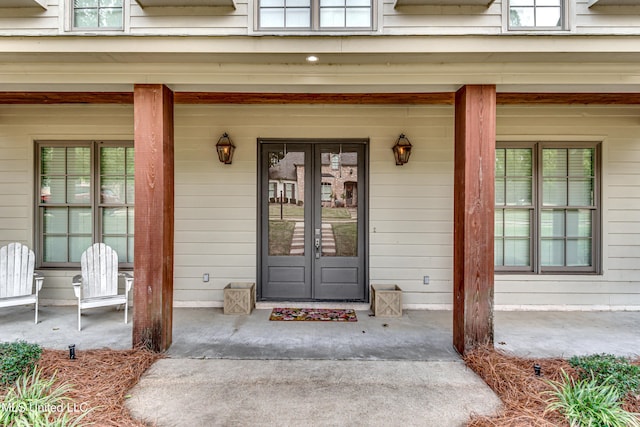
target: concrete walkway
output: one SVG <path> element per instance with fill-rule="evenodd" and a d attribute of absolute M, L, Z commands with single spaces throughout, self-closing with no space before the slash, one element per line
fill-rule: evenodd
<path fill-rule="evenodd" d="M 129 407 L 136 416 L 163 426 L 236 426 L 307 425 L 462 426 L 472 413 L 492 413 L 499 405 L 497 398 L 463 363 L 452 347 L 452 312 L 406 310 L 402 318 L 375 318 L 365 309 L 358 311 L 358 323 L 298 322 L 269 322 L 269 309 L 256 310 L 249 316 L 224 316 L 220 308 L 174 309 L 173 344 L 167 354 L 169 358 L 157 362 L 132 391 Z M 578 354 L 609 353 L 636 357 L 640 349 L 640 312 L 495 312 L 495 347 L 525 357 L 567 357 Z M 0 309 L 0 339 L 7 342 L 19 339 L 38 343 L 47 348 L 67 349 L 68 344 L 76 344 L 77 353 L 92 348 L 130 349 L 132 324 L 123 324 L 123 312 L 108 308 L 89 310 L 83 316 L 83 332 L 77 332 L 76 307 L 41 307 L 39 325 L 33 324 L 33 311 L 27 306 Z"/>
<path fill-rule="evenodd" d="M 162 426 L 387 426 L 433 426 L 444 427 L 465 425 L 471 413 L 492 414 L 502 405 L 494 393 L 459 361 L 433 362 L 398 361 L 274 360 L 202 360 L 166 359 L 157 362 L 132 391 L 127 406 L 135 417 Z"/>

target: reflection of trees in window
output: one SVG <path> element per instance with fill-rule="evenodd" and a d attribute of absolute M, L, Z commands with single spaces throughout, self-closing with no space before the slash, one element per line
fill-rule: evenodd
<path fill-rule="evenodd" d="M 122 28 L 123 24 L 123 0 L 74 0 L 73 5 L 73 24 L 74 28 Z"/>
<path fill-rule="evenodd" d="M 544 28 L 557 29 L 562 27 L 562 21 L 564 0 L 510 0 L 509 5 L 509 28 Z"/>

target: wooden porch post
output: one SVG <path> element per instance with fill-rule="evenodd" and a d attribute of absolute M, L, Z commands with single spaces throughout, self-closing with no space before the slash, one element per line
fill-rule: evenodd
<path fill-rule="evenodd" d="M 133 347 L 142 346 L 155 351 L 164 351 L 170 347 L 172 340 L 173 271 L 174 227 L 174 147 L 173 92 L 162 84 L 141 84 L 134 86 L 135 191 L 135 239 L 133 319 Z"/>
<path fill-rule="evenodd" d="M 455 97 L 455 161 L 454 184 L 454 264 L 453 269 L 454 289 L 453 318 L 453 340 L 456 349 L 461 355 L 481 344 L 493 344 L 494 253 L 494 201 L 496 113 L 496 91 L 494 85 L 468 85 L 458 90 Z"/>

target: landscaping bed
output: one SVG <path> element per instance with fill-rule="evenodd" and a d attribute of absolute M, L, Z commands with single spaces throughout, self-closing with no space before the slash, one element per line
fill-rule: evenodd
<path fill-rule="evenodd" d="M 467 366 L 477 373 L 502 400 L 504 407 L 501 413 L 493 417 L 474 417 L 467 426 L 472 427 L 483 427 L 487 426 L 506 427 L 526 426 L 541 427 L 569 426 L 568 421 L 557 411 L 546 411 L 550 397 L 549 392 L 553 389 L 550 381 L 560 382 L 564 380 L 563 371 L 576 381 L 579 377 L 579 373 L 567 360 L 558 358 L 546 359 L 531 359 L 518 357 L 486 347 L 471 352 L 464 358 Z M 623 408 L 632 413 L 640 413 L 640 400 L 636 389 L 636 393 L 628 393 L 623 404 Z M 534 364 L 539 366 L 541 375 L 537 376 L 534 369 Z M 640 359 L 630 361 L 635 366 L 640 365 Z"/>
<path fill-rule="evenodd" d="M 133 419 L 124 405 L 129 390 L 136 384 L 143 373 L 157 360 L 163 356 L 146 350 L 90 350 L 77 352 L 75 360 L 69 360 L 69 352 L 45 349 L 37 364 L 43 378 L 47 378 L 55 374 L 57 384 L 68 383 L 73 390 L 66 394 L 72 400 L 63 405 L 70 410 L 70 419 L 87 412 L 80 422 L 81 425 L 93 423 L 99 426 L 135 427 L 147 425 Z M 0 402 L 7 389 L 0 387 Z"/>
<path fill-rule="evenodd" d="M 66 394 L 70 399 L 66 405 L 72 411 L 68 414 L 71 422 L 76 417 L 86 412 L 80 421 L 80 425 L 90 424 L 102 426 L 146 426 L 141 422 L 133 419 L 124 405 L 130 389 L 138 382 L 141 376 L 161 355 L 144 350 L 128 350 L 120 351 L 104 349 L 77 352 L 75 360 L 69 360 L 69 352 L 56 350 L 44 350 L 36 366 L 43 378 L 50 378 L 55 372 L 56 384 L 71 384 L 72 390 Z M 578 381 L 582 370 L 574 368 L 575 362 L 562 359 L 530 359 L 517 357 L 489 348 L 480 348 L 465 356 L 465 363 L 489 385 L 503 401 L 504 407 L 501 413 L 493 417 L 479 416 L 472 418 L 468 425 L 472 427 L 491 426 L 497 427 L 526 426 L 570 426 L 561 412 L 548 410 L 553 383 L 560 384 L 569 378 Z M 626 373 L 617 379 L 634 391 L 627 394 L 622 407 L 629 412 L 640 413 L 640 403 L 637 386 L 640 381 L 635 370 L 633 374 Z M 0 403 L 8 389 L 7 385 L 0 385 Z M 633 360 L 634 369 L 640 364 L 638 360 Z M 539 366 L 539 376 L 536 372 L 535 365 Z"/>

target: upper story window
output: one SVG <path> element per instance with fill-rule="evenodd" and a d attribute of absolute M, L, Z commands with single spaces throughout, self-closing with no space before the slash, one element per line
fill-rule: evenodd
<path fill-rule="evenodd" d="M 73 28 L 80 29 L 121 29 L 123 26 L 123 18 L 124 0 L 73 0 Z"/>
<path fill-rule="evenodd" d="M 325 30 L 347 30 L 351 29 L 360 30 L 372 28 L 372 0 L 259 0 L 259 29 Z"/>
<path fill-rule="evenodd" d="M 565 4 L 565 0 L 509 0 L 509 29 L 564 29 Z"/>

